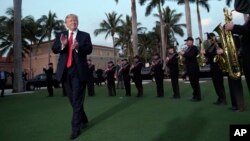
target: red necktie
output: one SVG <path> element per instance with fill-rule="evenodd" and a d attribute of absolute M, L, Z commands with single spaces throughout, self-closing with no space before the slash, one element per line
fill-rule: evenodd
<path fill-rule="evenodd" d="M 67 68 L 70 68 L 72 64 L 72 52 L 73 38 L 73 32 L 71 32 L 69 39 L 69 52 L 67 62 Z"/>

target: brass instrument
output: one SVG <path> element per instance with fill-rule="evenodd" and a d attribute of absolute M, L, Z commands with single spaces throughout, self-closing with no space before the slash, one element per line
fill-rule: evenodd
<path fill-rule="evenodd" d="M 214 59 L 214 62 L 217 62 L 223 72 L 228 72 L 230 78 L 237 79 L 239 79 L 241 76 L 241 72 L 237 53 L 235 44 L 233 38 L 232 33 L 229 31 L 225 31 L 221 25 L 220 23 L 214 30 L 216 32 L 217 32 L 220 37 L 222 47 L 224 51 L 224 53 L 220 55 L 216 55 Z M 226 8 L 223 9 L 225 18 L 225 23 L 230 23 L 232 20 L 232 15 L 231 11 L 230 14 Z"/>
<path fill-rule="evenodd" d="M 206 65 L 207 59 L 203 53 L 201 53 L 201 51 L 204 51 L 204 45 L 202 41 L 201 40 L 200 38 L 199 41 L 198 46 L 200 47 L 200 53 L 197 55 L 197 59 L 199 66 L 204 67 Z"/>

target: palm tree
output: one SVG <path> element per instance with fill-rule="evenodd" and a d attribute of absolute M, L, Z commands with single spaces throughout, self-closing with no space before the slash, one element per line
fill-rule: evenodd
<path fill-rule="evenodd" d="M 58 20 L 56 14 L 51 12 L 50 10 L 48 14 L 49 15 L 42 15 L 42 17 L 37 20 L 39 21 L 37 21 L 39 25 L 38 29 L 42 31 L 38 31 L 43 33 L 43 35 L 41 37 L 40 42 L 39 40 L 38 44 L 46 38 L 47 38 L 49 42 L 51 41 L 52 33 L 58 32 L 66 29 L 64 25 L 64 21 L 62 20 Z M 48 63 L 50 62 L 50 58 L 51 48 L 49 48 L 48 53 Z"/>
<path fill-rule="evenodd" d="M 139 39 L 138 37 L 139 54 L 141 54 L 141 57 L 145 60 L 143 61 L 148 62 L 152 59 L 151 58 L 155 52 L 159 52 L 160 39 L 159 41 L 158 39 L 158 35 L 154 32 L 145 32 L 138 35 Z"/>
<path fill-rule="evenodd" d="M 30 57 L 29 62 L 30 60 L 29 65 L 29 77 L 33 77 L 32 68 L 32 54 L 34 45 L 38 44 L 39 40 L 39 34 L 41 37 L 42 33 L 41 30 L 38 30 L 38 24 L 35 20 L 34 17 L 30 16 L 26 16 L 28 17 L 25 17 L 22 23 L 23 27 L 24 27 L 23 30 L 24 30 L 23 33 L 23 38 L 29 41 L 30 45 L 29 46 L 29 59 Z"/>
<path fill-rule="evenodd" d="M 14 9 L 12 8 L 8 8 L 6 12 L 6 14 L 9 16 L 1 16 L 0 19 L 1 22 L 0 27 L 0 41 L 1 39 L 0 48 L 0 55 L 9 56 L 15 57 L 14 56 L 13 46 L 14 44 L 14 32 L 13 28 L 14 24 Z M 22 57 L 24 57 L 28 54 L 31 54 L 31 49 L 33 41 L 35 41 L 36 36 L 34 27 L 35 21 L 33 17 L 31 16 L 27 16 L 21 19 L 21 30 L 22 34 L 21 38 L 22 44 Z M 30 44 L 28 42 L 29 40 Z"/>
<path fill-rule="evenodd" d="M 190 37 L 192 37 L 192 30 L 191 17 L 190 6 L 189 1 L 191 0 L 184 0 L 184 2 L 185 6 L 185 11 L 186 19 L 187 31 L 187 35 Z M 180 1 L 183 1 L 183 0 L 178 0 L 178 4 L 182 4 L 182 2 Z"/>
<path fill-rule="evenodd" d="M 176 40 L 175 38 L 175 34 L 176 34 L 182 37 L 184 36 L 184 32 L 182 28 L 187 26 L 183 23 L 179 24 L 179 22 L 182 16 L 182 13 L 176 13 L 176 10 L 171 10 L 170 7 L 167 6 L 164 10 L 163 8 L 163 15 L 164 19 L 163 20 L 165 24 L 165 27 L 166 39 L 168 43 L 168 46 L 172 45 L 175 40 Z M 159 17 L 159 14 L 155 14 L 156 17 Z M 158 20 L 157 23 L 158 26 L 160 24 Z"/>
<path fill-rule="evenodd" d="M 134 55 L 138 55 L 138 46 L 137 48 L 138 42 L 138 34 L 137 30 L 138 32 L 137 27 L 137 19 L 136 4 L 136 0 L 131 0 L 131 5 L 132 21 L 132 26 L 131 24 L 132 28 L 132 37 L 133 53 Z M 117 2 L 118 2 L 118 0 L 114 0 Z"/>
<path fill-rule="evenodd" d="M 116 11 L 111 13 L 106 13 L 106 17 L 107 19 L 102 21 L 100 24 L 100 28 L 95 30 L 94 33 L 95 36 L 97 36 L 102 33 L 106 33 L 105 39 L 110 35 L 111 35 L 113 43 L 114 53 L 114 62 L 116 62 L 116 57 L 115 40 L 115 36 L 114 38 L 115 32 L 116 34 L 121 23 L 121 19 L 122 15 L 117 15 Z"/>
<path fill-rule="evenodd" d="M 201 21 L 200 11 L 199 6 L 206 8 L 206 9 L 209 13 L 210 7 L 208 3 L 208 0 L 189 0 L 190 3 L 195 3 L 196 5 L 197 15 L 198 23 L 199 35 L 201 40 L 203 40 L 202 26 Z M 183 4 L 184 2 L 184 0 L 179 0 L 178 2 L 179 4 Z"/>
<path fill-rule="evenodd" d="M 162 52 L 161 54 L 163 59 L 164 58 L 166 57 L 166 48 L 167 42 L 165 37 L 164 28 L 165 23 L 164 22 L 163 20 L 162 9 L 163 4 L 164 6 L 165 0 L 153 0 L 151 1 L 150 1 L 146 9 L 146 13 L 145 14 L 146 16 L 150 15 L 153 9 L 153 8 L 157 7 L 158 9 L 160 21 L 161 33 L 161 41 L 162 47 L 161 45 Z M 140 4 L 143 5 L 144 5 L 147 0 L 140 0 Z"/>
<path fill-rule="evenodd" d="M 24 90 L 23 88 L 22 71 L 22 45 L 21 22 L 21 17 L 22 9 L 21 11 L 22 4 L 22 0 L 15 0 L 13 1 L 14 9 L 14 47 L 14 77 L 13 92 L 20 92 Z"/>
<path fill-rule="evenodd" d="M 131 56 L 132 58 L 135 54 L 133 52 L 133 47 L 131 39 L 132 31 L 132 18 L 129 16 L 127 14 L 125 20 L 121 20 L 121 26 L 119 26 L 117 34 L 118 34 L 118 38 L 115 39 L 115 46 L 121 46 L 122 50 L 124 51 L 124 55 L 130 59 L 128 60 L 132 59 Z M 139 23 L 137 23 L 137 33 L 142 33 L 142 32 L 147 29 L 144 27 L 140 27 L 141 24 Z"/>

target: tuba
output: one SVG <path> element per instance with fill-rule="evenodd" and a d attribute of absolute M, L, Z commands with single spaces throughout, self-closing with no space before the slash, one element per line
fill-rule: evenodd
<path fill-rule="evenodd" d="M 236 48 L 232 34 L 230 31 L 225 31 L 222 27 L 220 23 L 214 30 L 216 32 L 217 32 L 220 38 L 222 47 L 224 51 L 224 54 L 214 56 L 214 62 L 217 62 L 223 72 L 228 72 L 230 78 L 237 79 L 239 79 L 241 76 L 241 71 L 238 59 L 237 51 Z M 232 12 L 228 13 L 230 12 L 225 8 L 222 10 L 224 11 L 225 23 L 228 23 L 232 21 Z"/>

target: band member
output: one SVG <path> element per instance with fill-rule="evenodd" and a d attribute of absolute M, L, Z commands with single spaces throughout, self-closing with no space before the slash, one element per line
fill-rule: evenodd
<path fill-rule="evenodd" d="M 122 61 L 118 60 L 117 62 L 116 69 L 116 73 L 117 83 L 116 88 L 118 89 L 122 88 L 120 89 L 124 89 L 124 86 L 123 77 L 121 73 L 119 73 L 120 68 L 121 70 L 122 65 Z"/>
<path fill-rule="evenodd" d="M 44 68 L 43 69 L 44 73 L 45 71 L 46 77 L 47 88 L 49 95 L 47 96 L 52 97 L 53 95 L 53 64 L 51 63 L 48 64 L 48 69 Z"/>
<path fill-rule="evenodd" d="M 198 49 L 194 44 L 193 46 L 193 41 L 194 41 L 192 37 L 188 37 L 185 41 L 186 41 L 187 48 L 185 52 L 181 51 L 181 53 L 185 58 L 185 62 L 187 73 L 187 74 L 189 77 L 190 83 L 192 87 L 193 91 L 193 96 L 191 100 L 195 102 L 202 100 L 201 99 L 201 93 L 199 81 L 199 67 L 196 56 L 198 55 Z"/>
<path fill-rule="evenodd" d="M 226 97 L 225 90 L 224 86 L 223 73 L 219 66 L 217 62 L 214 62 L 214 58 L 217 54 L 216 51 L 218 47 L 220 47 L 216 40 L 215 34 L 213 33 L 208 33 L 207 35 L 207 39 L 210 45 L 205 51 L 205 55 L 207 58 L 207 60 L 210 65 L 212 79 L 215 90 L 218 97 L 216 102 L 213 103 L 219 105 L 223 104 L 226 104 Z"/>
<path fill-rule="evenodd" d="M 242 25 L 238 25 L 231 23 L 225 24 L 224 26 L 225 30 L 230 31 L 234 34 L 242 35 L 241 42 L 242 51 L 242 55 L 243 69 L 249 92 L 250 94 L 250 54 L 249 56 L 250 48 L 250 16 L 249 18 L 250 10 L 250 1 L 246 0 L 245 1 L 241 0 L 235 0 L 234 6 L 236 11 L 237 11 L 244 14 L 248 14 L 248 16 L 244 24 Z"/>
<path fill-rule="evenodd" d="M 133 75 L 133 80 L 135 83 L 135 85 L 137 89 L 138 93 L 137 92 L 137 97 L 141 97 L 143 96 L 143 92 L 142 79 L 141 70 L 143 66 L 143 64 L 140 60 L 139 56 L 137 55 L 134 57 L 133 64 L 130 69 L 130 71 Z"/>
<path fill-rule="evenodd" d="M 78 16 L 74 14 L 68 14 L 65 19 L 65 23 L 68 29 L 67 31 L 64 31 L 56 35 L 56 39 L 52 47 L 53 52 L 56 54 L 60 54 L 57 67 L 56 78 L 57 80 L 62 82 L 65 87 L 66 92 L 70 102 L 73 109 L 72 123 L 72 133 L 69 139 L 76 139 L 80 134 L 80 130 L 87 126 L 88 120 L 86 115 L 84 111 L 84 100 L 86 88 L 86 84 L 89 80 L 90 75 L 88 66 L 87 61 L 87 56 L 91 53 L 93 49 L 90 36 L 88 33 L 78 30 Z"/>
<path fill-rule="evenodd" d="M 245 108 L 243 92 L 243 88 L 241 80 L 241 76 L 239 79 L 235 79 L 228 76 L 228 82 L 230 95 L 231 101 L 231 106 L 232 104 L 231 110 L 239 112 L 243 112 Z M 219 54 L 223 54 L 224 53 L 223 49 L 219 48 L 218 47 L 216 51 L 218 55 Z M 240 40 L 235 40 L 236 38 L 234 39 L 236 47 L 240 47 L 240 42 L 237 42 Z"/>
<path fill-rule="evenodd" d="M 109 96 L 116 96 L 115 81 L 115 74 L 116 68 L 113 62 L 114 61 L 109 61 L 108 64 L 108 66 L 106 70 L 105 71 L 105 72 L 107 76 L 107 84 Z"/>
<path fill-rule="evenodd" d="M 164 74 L 163 65 L 163 61 L 158 53 L 154 54 L 151 67 L 151 71 L 152 71 L 154 75 L 157 88 L 157 97 L 163 97 L 164 95 L 164 89 L 163 84 Z"/>
<path fill-rule="evenodd" d="M 167 66 L 169 69 L 170 77 L 173 91 L 174 95 L 173 93 L 173 98 L 180 98 L 179 84 L 178 80 L 179 76 L 179 68 L 178 59 L 178 55 L 174 49 L 174 47 L 169 47 L 167 51 L 168 51 L 167 57 L 166 58 L 166 62 Z"/>
<path fill-rule="evenodd" d="M 123 59 L 122 61 L 122 65 L 119 71 L 120 74 L 121 72 L 123 79 L 126 93 L 125 96 L 131 96 L 131 90 L 130 75 L 130 64 L 129 64 L 127 59 Z"/>
<path fill-rule="evenodd" d="M 9 73 L 7 73 L 7 72 L 2 69 L 4 68 L 0 68 L 0 83 L 1 97 L 4 97 L 4 93 L 5 87 L 7 80 L 8 75 L 9 77 Z"/>
<path fill-rule="evenodd" d="M 95 66 L 96 65 L 92 64 L 92 60 L 91 59 L 87 59 L 89 60 L 86 62 L 88 62 L 88 66 L 90 71 L 90 79 L 87 84 L 88 91 L 88 95 L 90 96 L 94 96 L 95 95 L 94 84 L 94 78 L 93 74 L 95 70 Z"/>

